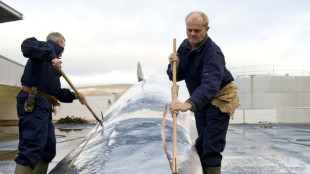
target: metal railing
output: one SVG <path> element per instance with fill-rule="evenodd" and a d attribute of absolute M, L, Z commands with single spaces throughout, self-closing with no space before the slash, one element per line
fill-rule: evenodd
<path fill-rule="evenodd" d="M 234 67 L 228 67 L 229 71 L 230 70 L 234 77 L 246 77 L 254 75 L 259 76 L 310 76 L 310 65 L 246 65 L 248 66 Z"/>

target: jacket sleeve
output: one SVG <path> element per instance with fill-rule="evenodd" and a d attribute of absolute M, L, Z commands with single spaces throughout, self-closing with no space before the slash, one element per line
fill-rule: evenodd
<path fill-rule="evenodd" d="M 214 54 L 204 58 L 203 61 L 203 68 L 201 74 L 201 84 L 192 94 L 188 100 L 194 102 L 197 108 L 197 110 L 201 111 L 203 107 L 210 103 L 220 88 L 222 82 L 224 70 L 225 68 L 225 62 L 223 54 L 220 52 L 215 52 Z"/>
<path fill-rule="evenodd" d="M 32 38 L 25 39 L 21 45 L 21 49 L 24 56 L 24 57 L 39 61 L 50 61 L 56 57 L 55 53 L 53 50 L 47 43 L 39 41 L 36 38 L 32 37 Z"/>
<path fill-rule="evenodd" d="M 177 70 L 177 77 L 176 81 L 179 81 L 184 80 L 184 74 L 181 68 L 180 69 L 180 65 L 179 68 Z M 169 75 L 169 80 L 172 81 L 173 81 L 172 68 L 170 64 L 169 64 L 166 72 L 167 72 L 168 77 Z"/>
<path fill-rule="evenodd" d="M 56 96 L 59 101 L 61 102 L 68 103 L 72 103 L 75 98 L 76 100 L 75 93 L 70 91 L 69 89 L 63 88 L 61 89 L 60 90 L 57 96 Z"/>
<path fill-rule="evenodd" d="M 177 71 L 177 77 L 176 81 L 180 81 L 185 79 L 184 68 L 186 63 L 185 61 L 186 57 L 182 57 L 186 55 L 184 54 L 183 53 L 184 49 L 183 46 L 183 42 L 180 47 L 179 46 L 177 53 L 178 51 L 180 61 L 179 64 Z M 169 64 L 166 72 L 168 76 L 170 81 L 173 81 L 172 68 L 173 67 Z"/>

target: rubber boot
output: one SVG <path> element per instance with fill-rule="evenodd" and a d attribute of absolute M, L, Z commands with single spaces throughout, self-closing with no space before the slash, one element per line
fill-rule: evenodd
<path fill-rule="evenodd" d="M 17 163 L 16 164 L 15 170 L 14 174 L 32 174 L 32 170 L 33 171 L 31 167 L 29 165 L 25 166 L 21 165 Z"/>
<path fill-rule="evenodd" d="M 47 172 L 49 163 L 43 160 L 40 160 L 37 164 L 33 170 L 33 173 L 31 174 L 46 174 Z"/>
<path fill-rule="evenodd" d="M 203 170 L 204 174 L 221 174 L 221 166 L 215 167 L 207 167 L 203 166 Z"/>

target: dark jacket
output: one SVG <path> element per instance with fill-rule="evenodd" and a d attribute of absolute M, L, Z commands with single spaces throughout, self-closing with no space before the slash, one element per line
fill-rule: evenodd
<path fill-rule="evenodd" d="M 177 53 L 178 52 L 180 60 L 177 73 L 177 81 L 185 80 L 188 90 L 190 94 L 189 102 L 192 102 L 197 110 L 200 111 L 206 106 L 210 104 L 213 98 L 218 91 L 223 87 L 230 82 L 234 80 L 230 72 L 226 69 L 225 64 L 225 59 L 223 54 L 220 48 L 219 48 L 207 35 L 200 45 L 196 48 L 192 50 L 189 43 L 188 39 L 185 39 L 178 49 Z M 170 80 L 172 80 L 172 70 L 169 64 L 167 71 Z"/>
<path fill-rule="evenodd" d="M 27 39 L 22 42 L 21 49 L 24 57 L 29 58 L 25 67 L 24 72 L 21 79 L 21 85 L 30 87 L 34 86 L 37 87 L 39 91 L 44 92 L 56 97 L 59 101 L 64 102 L 72 102 L 75 98 L 75 93 L 71 92 L 69 89 L 61 88 L 60 78 L 61 74 L 51 65 L 51 60 L 55 58 L 59 58 L 59 54 L 63 51 L 63 48 L 57 44 L 51 41 L 44 42 L 40 41 L 33 37 Z"/>

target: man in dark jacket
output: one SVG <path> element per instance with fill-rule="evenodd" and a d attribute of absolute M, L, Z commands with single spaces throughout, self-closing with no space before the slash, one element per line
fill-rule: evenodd
<path fill-rule="evenodd" d="M 234 80 L 230 72 L 226 69 L 224 56 L 220 48 L 208 37 L 207 32 L 209 29 L 207 16 L 204 13 L 195 11 L 187 15 L 185 20 L 187 37 L 180 46 L 176 54 L 172 53 L 169 57 L 169 65 L 167 71 L 170 80 L 172 80 L 172 63 L 176 60 L 177 68 L 177 81 L 184 80 L 189 91 L 190 97 L 186 102 L 173 101 L 170 105 L 171 112 L 178 110 L 184 112 L 190 110 L 194 112 L 195 114 L 196 125 L 198 133 L 198 137 L 195 144 L 198 153 L 200 157 L 204 173 L 212 174 L 216 174 L 220 173 L 220 169 L 222 157 L 221 152 L 223 152 L 226 142 L 226 135 L 230 118 L 229 114 L 221 112 L 219 108 L 215 107 L 211 102 L 217 92 L 229 83 Z"/>
<path fill-rule="evenodd" d="M 34 173 L 46 173 L 48 168 L 48 163 L 52 161 L 56 154 L 56 140 L 54 130 L 54 126 L 52 122 L 52 112 L 55 106 L 59 105 L 58 101 L 69 103 L 79 97 L 80 102 L 84 104 L 85 98 L 83 94 L 77 95 L 68 89 L 61 88 L 60 78 L 61 74 L 57 70 L 61 68 L 60 63 L 61 65 L 60 57 L 62 56 L 65 45 L 65 39 L 60 33 L 52 32 L 47 37 L 46 42 L 40 41 L 33 37 L 23 41 L 21 48 L 23 54 L 28 60 L 21 79 L 22 89 L 17 96 L 17 111 L 19 119 L 19 133 L 20 139 L 18 148 L 19 152 L 17 158 L 15 159 L 16 163 L 15 173 L 23 174 Z"/>

